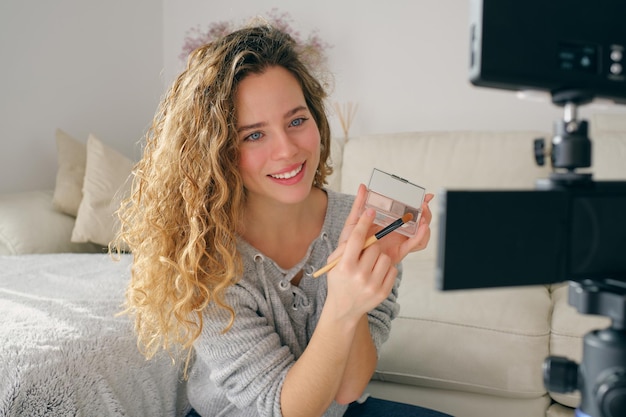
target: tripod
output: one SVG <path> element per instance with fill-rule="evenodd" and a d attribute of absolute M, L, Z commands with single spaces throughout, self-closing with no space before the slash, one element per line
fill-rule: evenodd
<path fill-rule="evenodd" d="M 611 325 L 605 329 L 589 331 L 584 337 L 582 361 L 580 365 L 566 358 L 554 356 L 546 358 L 543 366 L 544 384 L 549 391 L 567 393 L 579 390 L 581 394 L 581 402 L 576 411 L 576 417 L 626 417 L 626 282 L 612 279 L 569 281 L 568 301 L 579 313 L 608 316 L 611 320 Z M 590 102 L 593 97 L 577 91 L 565 91 L 553 95 L 553 102 L 565 108 L 563 120 L 557 121 L 550 156 L 552 164 L 555 169 L 547 182 L 538 182 L 538 187 L 557 189 L 581 187 L 590 187 L 593 183 L 591 174 L 576 172 L 578 168 L 591 166 L 591 142 L 587 135 L 588 123 L 577 119 L 577 106 Z M 536 139 L 535 144 L 535 159 L 540 166 L 544 164 L 544 139 Z"/>
<path fill-rule="evenodd" d="M 596 314 L 611 317 L 611 324 L 607 329 L 589 331 L 584 337 L 582 361 L 580 365 L 564 357 L 551 356 L 545 360 L 543 369 L 546 388 L 550 391 L 561 393 L 569 393 L 578 389 L 581 394 L 581 402 L 576 411 L 576 417 L 611 417 L 626 416 L 626 331 L 625 327 L 626 313 L 626 283 L 619 281 L 606 280 L 602 281 L 587 280 L 580 282 L 571 281 L 569 285 L 568 302 L 582 314 Z"/>

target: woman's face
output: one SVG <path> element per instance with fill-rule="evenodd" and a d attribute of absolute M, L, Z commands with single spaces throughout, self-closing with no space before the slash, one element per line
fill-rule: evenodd
<path fill-rule="evenodd" d="M 292 74 L 281 66 L 269 67 L 264 73 L 247 75 L 239 84 L 235 98 L 235 106 L 237 114 L 237 131 L 240 144 L 240 170 L 249 199 L 260 199 L 271 200 L 289 204 L 303 201 L 309 195 L 320 159 L 320 132 L 307 106 L 300 84 Z"/>

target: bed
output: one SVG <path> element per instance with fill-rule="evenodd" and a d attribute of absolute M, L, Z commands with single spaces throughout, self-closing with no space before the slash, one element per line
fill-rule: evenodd
<path fill-rule="evenodd" d="M 0 316 L 3 324 L 0 328 L 0 416 L 182 416 L 188 411 L 184 383 L 179 367 L 165 353 L 149 361 L 139 353 L 129 317 L 117 315 L 121 308 L 124 290 L 129 276 L 130 255 L 123 256 L 118 262 L 105 254 L 80 254 L 69 253 L 0 256 L 2 275 L 0 282 Z"/>

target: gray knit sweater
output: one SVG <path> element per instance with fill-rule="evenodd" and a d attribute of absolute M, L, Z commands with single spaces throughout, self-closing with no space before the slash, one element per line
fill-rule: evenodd
<path fill-rule="evenodd" d="M 329 204 L 320 236 L 312 242 L 305 257 L 291 269 L 285 270 L 246 242 L 240 239 L 239 248 L 244 262 L 244 277 L 227 291 L 225 299 L 235 310 L 236 316 L 233 327 L 226 333 L 222 332 L 231 317 L 227 312 L 211 304 L 206 311 L 203 331 L 195 344 L 196 357 L 187 386 L 190 403 L 202 417 L 227 416 L 281 416 L 280 397 L 282 384 L 289 369 L 304 351 L 318 322 L 327 293 L 326 275 L 316 279 L 310 275 L 326 263 L 327 258 L 336 246 L 346 218 L 350 211 L 354 197 L 327 190 Z M 371 335 L 378 350 L 389 334 L 391 322 L 400 309 L 396 301 L 400 274 L 388 299 L 368 314 Z M 346 408 L 334 402 L 323 416 L 342 416 Z M 298 286 L 292 285 L 290 281 L 301 269 L 305 273 Z"/>

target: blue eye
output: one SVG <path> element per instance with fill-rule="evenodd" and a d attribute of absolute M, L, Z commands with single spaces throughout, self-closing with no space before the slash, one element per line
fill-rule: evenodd
<path fill-rule="evenodd" d="M 246 137 L 245 140 L 254 141 L 261 139 L 262 135 L 260 132 L 254 132 Z"/>
<path fill-rule="evenodd" d="M 301 118 L 294 119 L 290 124 L 290 126 L 296 127 L 301 125 L 308 119 L 303 117 L 299 117 Z"/>

